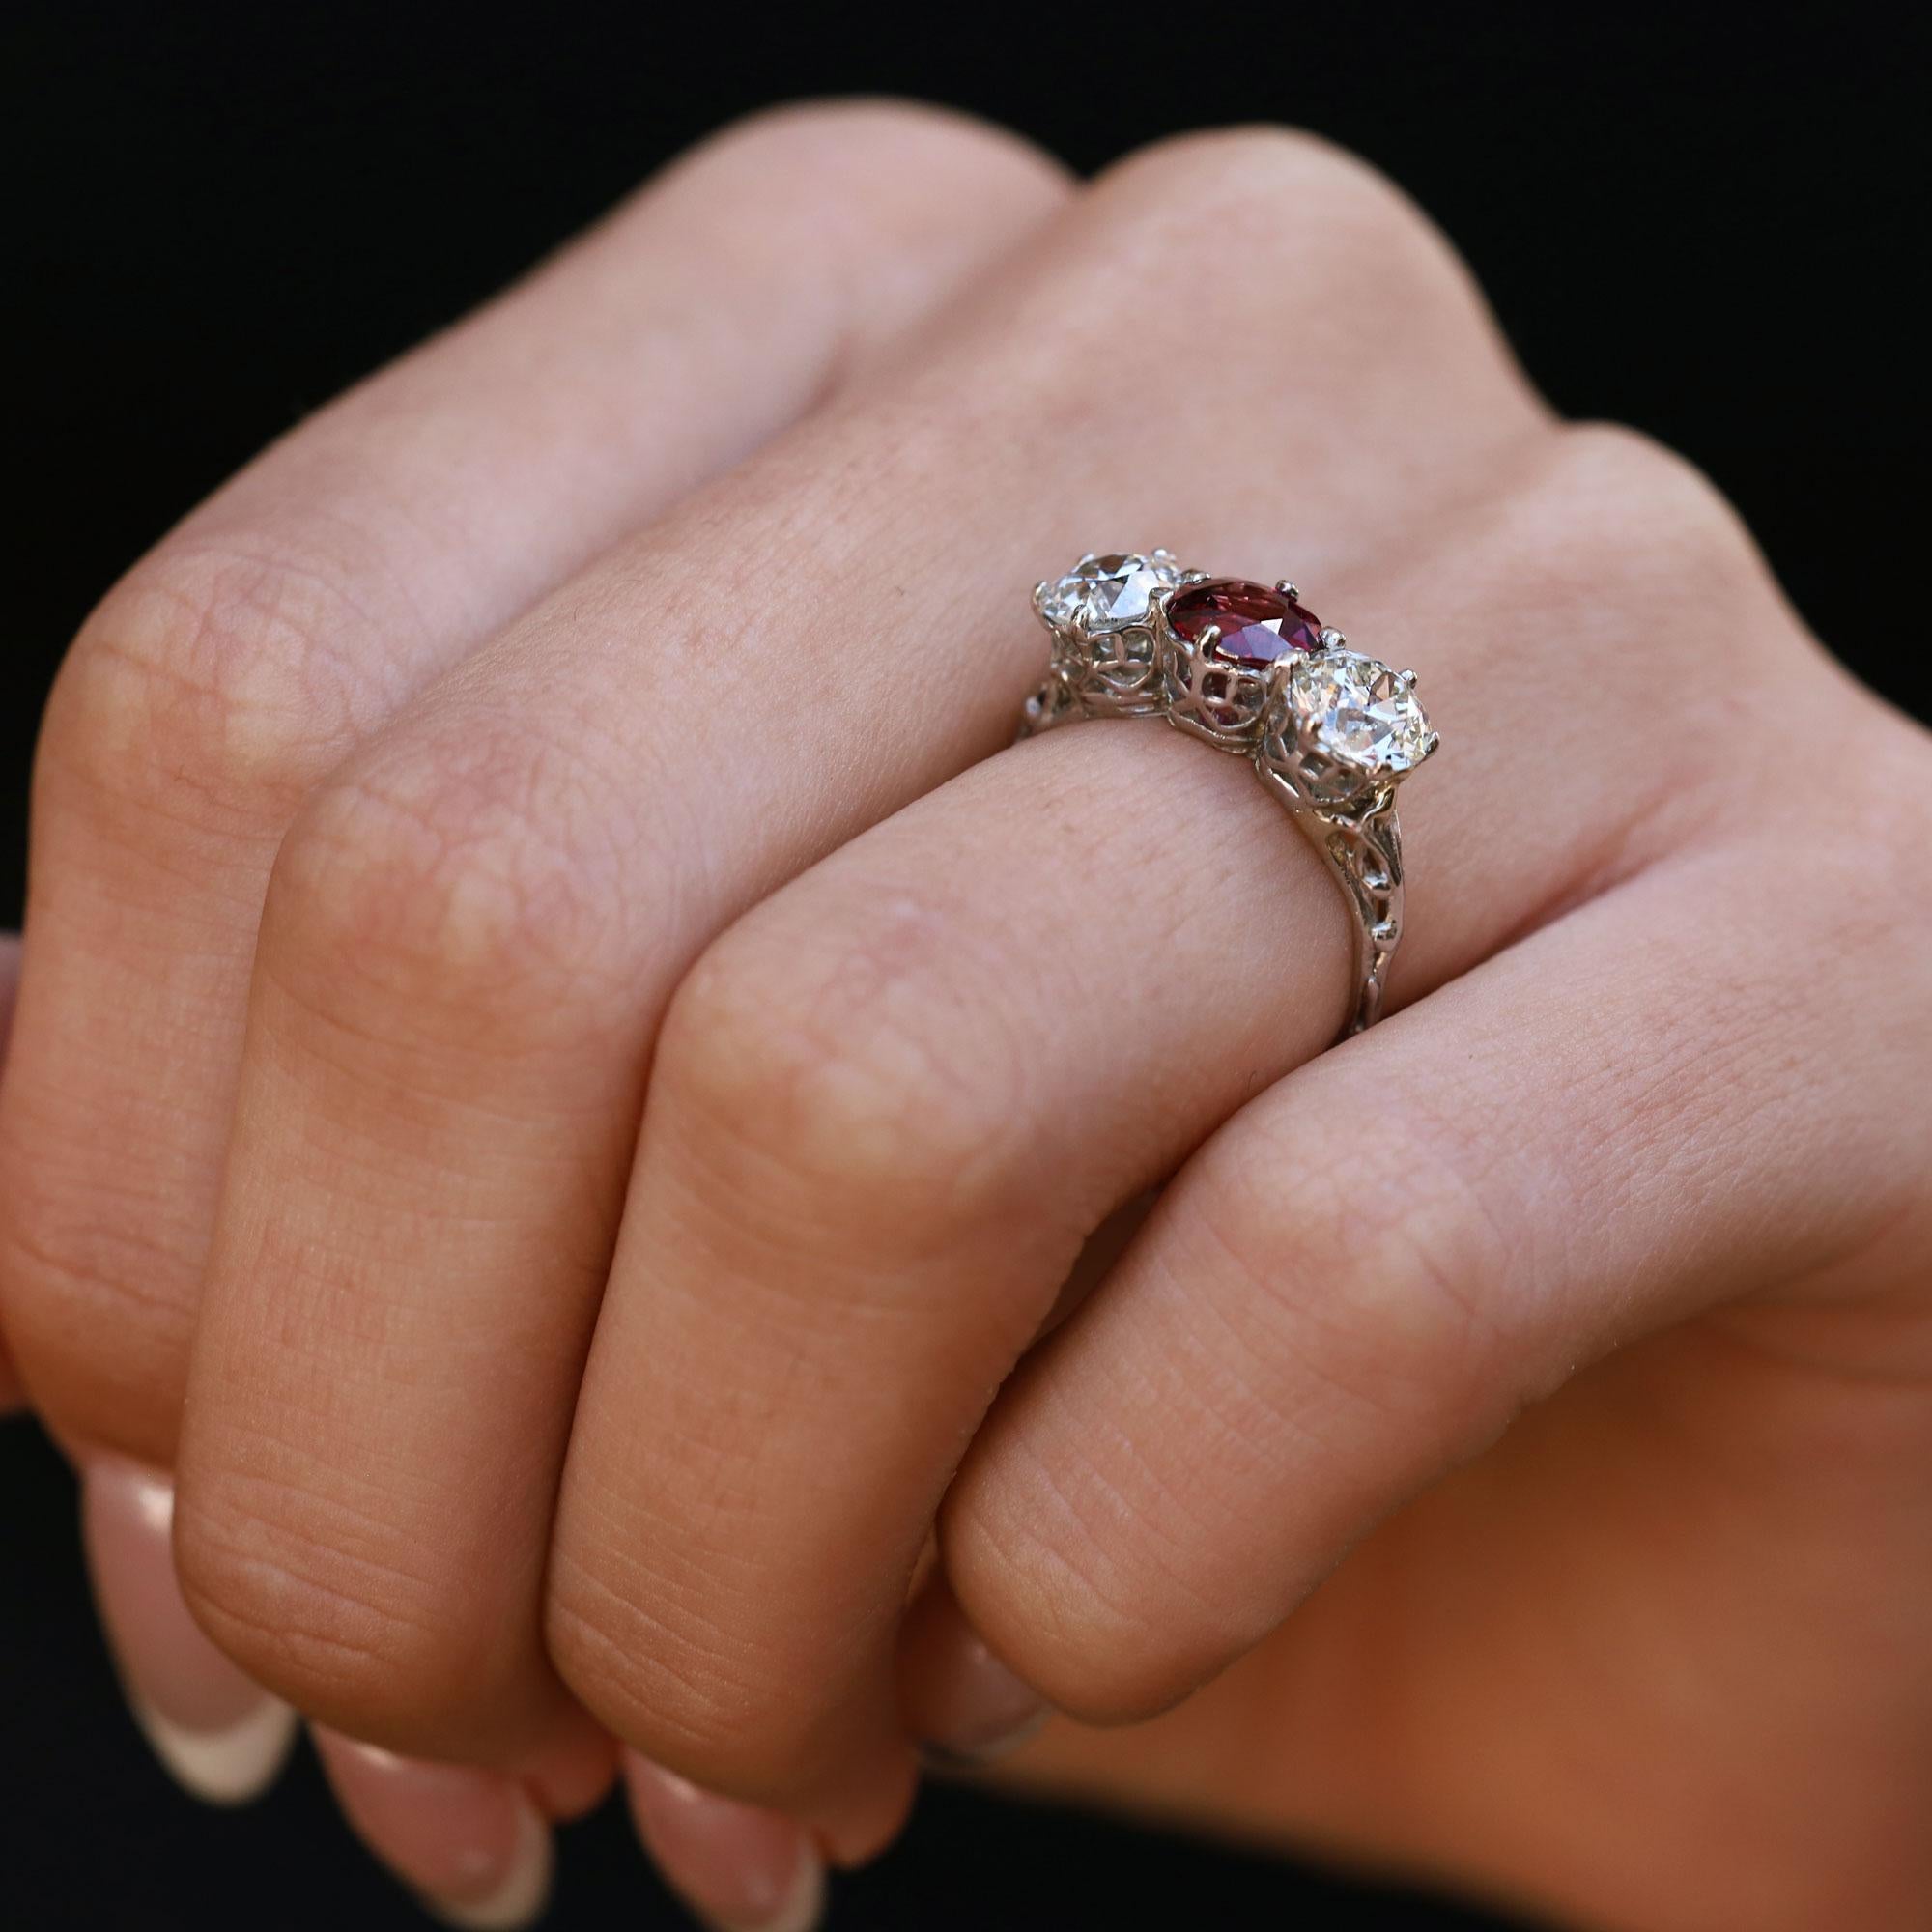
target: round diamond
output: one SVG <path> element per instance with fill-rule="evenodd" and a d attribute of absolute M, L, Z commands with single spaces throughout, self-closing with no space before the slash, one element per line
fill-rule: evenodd
<path fill-rule="evenodd" d="M 1321 620 L 1278 589 L 1243 580 L 1217 579 L 1192 585 L 1173 597 L 1168 608 L 1168 622 L 1175 633 L 1192 643 L 1211 625 L 1220 632 L 1212 655 L 1247 669 L 1264 670 L 1290 651 L 1310 652 L 1320 649 Z"/>
<path fill-rule="evenodd" d="M 1157 591 L 1179 583 L 1181 568 L 1169 553 L 1158 550 L 1148 555 L 1128 554 L 1090 555 L 1047 588 L 1040 598 L 1040 611 L 1053 625 L 1094 633 L 1115 632 L 1147 622 L 1151 597 Z"/>
<path fill-rule="evenodd" d="M 1338 649 L 1297 661 L 1289 671 L 1285 687 L 1286 701 L 1301 729 L 1318 750 L 1339 762 L 1362 771 L 1404 772 L 1419 764 L 1433 747 L 1434 736 L 1406 676 L 1372 658 Z"/>

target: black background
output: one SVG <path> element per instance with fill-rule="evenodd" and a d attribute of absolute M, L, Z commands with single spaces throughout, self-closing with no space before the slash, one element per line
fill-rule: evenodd
<path fill-rule="evenodd" d="M 28 754 L 44 688 L 69 634 L 115 574 L 230 469 L 340 386 L 491 291 L 688 142 L 741 111 L 814 92 L 914 93 L 1012 122 L 1084 168 L 1161 131 L 1245 119 L 1296 120 L 1359 149 L 1416 194 L 1474 262 L 1532 374 L 1566 412 L 1631 420 L 1684 448 L 1740 503 L 1805 617 L 1863 675 L 1897 698 L 1922 701 L 1925 404 L 1917 391 L 1926 327 L 1926 47 L 1904 8 L 1191 6 L 1166 20 L 1112 9 L 661 10 L 646 6 L 20 5 L 0 19 L 7 230 L 9 545 L 0 675 L 0 921 L 19 909 Z M 0 1918 L 20 1927 L 408 1926 L 421 1922 L 352 1847 L 305 1764 L 256 1812 L 217 1818 L 172 1794 L 121 1716 L 84 1606 L 66 1475 L 27 1424 L 0 1425 Z M 1491 1922 L 1125 1830 L 943 1794 L 926 1801 L 904 1848 L 840 1890 L 834 1928 L 1112 1926 L 1131 1921 L 1435 1928 Z M 568 1835 L 555 1925 L 672 1924 L 672 1914 L 610 1813 Z"/>

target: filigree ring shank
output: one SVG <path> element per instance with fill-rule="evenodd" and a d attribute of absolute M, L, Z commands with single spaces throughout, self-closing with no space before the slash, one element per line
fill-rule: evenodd
<path fill-rule="evenodd" d="M 1088 554 L 1065 575 L 1036 586 L 1033 609 L 1053 639 L 1047 676 L 1025 703 L 1019 733 L 1022 739 L 1076 718 L 1157 716 L 1222 750 L 1250 758 L 1261 781 L 1315 844 L 1345 893 L 1355 926 L 1356 997 L 1345 1037 L 1378 1020 L 1403 923 L 1403 863 L 1394 791 L 1405 777 L 1435 751 L 1438 742 L 1414 696 L 1415 677 L 1350 650 L 1342 633 L 1321 625 L 1285 578 L 1270 586 L 1181 569 L 1169 552 L 1145 554 Z"/>

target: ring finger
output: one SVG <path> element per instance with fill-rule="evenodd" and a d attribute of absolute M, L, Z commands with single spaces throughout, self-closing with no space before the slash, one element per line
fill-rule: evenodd
<path fill-rule="evenodd" d="M 1068 729 L 991 760 L 864 837 L 737 923 L 690 975 L 662 1037 L 622 1238 L 578 1411 L 552 1568 L 552 1638 L 566 1675 L 608 1722 L 695 1777 L 771 1803 L 798 1804 L 895 1727 L 891 1657 L 909 1581 L 942 1494 L 998 1389 L 1046 1320 L 1082 1240 L 1124 1201 L 1166 1177 L 1231 1113 L 1331 1040 L 1348 1007 L 1349 928 L 1335 885 L 1246 765 L 1146 721 Z M 1410 926 L 1394 991 L 1412 999 L 1648 862 L 1705 793 L 1681 776 L 1728 694 L 1719 639 L 1776 632 L 1772 590 L 1712 495 L 1621 433 L 1545 431 L 1470 468 L 1468 497 L 1412 518 L 1399 549 L 1342 562 L 1316 601 L 1367 649 L 1419 668 L 1450 755 L 1413 788 Z M 1685 666 L 1679 701 L 1663 721 L 1646 703 L 1660 663 Z M 1591 706 L 1559 701 L 1574 660 L 1592 665 Z"/>

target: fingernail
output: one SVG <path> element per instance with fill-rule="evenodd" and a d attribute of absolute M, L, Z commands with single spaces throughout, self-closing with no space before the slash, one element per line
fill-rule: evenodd
<path fill-rule="evenodd" d="M 259 1796 L 273 1782 L 294 1743 L 299 1723 L 294 1712 L 247 1679 L 205 1635 L 189 1614 L 175 1575 L 170 1538 L 174 1493 L 171 1479 L 156 1470 L 117 1458 L 90 1457 L 82 1476 L 82 1532 L 101 1624 L 134 1719 L 165 1769 L 187 1792 L 213 1804 L 242 1804 Z"/>
<path fill-rule="evenodd" d="M 632 1752 L 625 1752 L 624 1769 L 631 1808 L 640 1836 L 666 1880 L 714 1932 L 812 1932 L 823 1917 L 825 1898 L 825 1866 L 809 1834 L 791 1819 L 704 1791 Z"/>
<path fill-rule="evenodd" d="M 549 1823 L 514 1779 L 498 1773 L 406 1758 L 317 1727 L 314 1734 L 319 1757 L 345 1815 L 367 1847 L 442 1922 L 473 1932 L 512 1932 L 534 1923 L 548 1904 L 554 1869 L 554 1839 Z"/>
<path fill-rule="evenodd" d="M 941 1768 L 971 1768 L 988 1764 L 1025 1745 L 1043 1725 L 1051 1713 L 1037 1693 L 997 1658 L 980 1637 L 961 1622 L 941 1657 L 930 1662 L 921 1702 L 926 1732 L 923 1753 Z"/>

